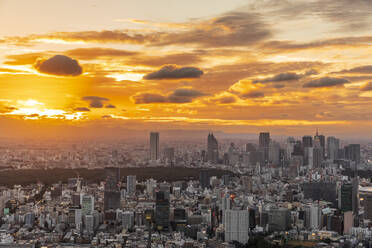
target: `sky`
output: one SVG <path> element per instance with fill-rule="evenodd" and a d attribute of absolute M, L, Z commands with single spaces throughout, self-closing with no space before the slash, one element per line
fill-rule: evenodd
<path fill-rule="evenodd" d="M 202 0 L 177 1 L 173 0 L 105 0 L 58 1 L 42 0 L 0 0 L 0 137 L 87 136 L 117 137 L 131 133 L 168 130 L 203 130 L 230 133 L 255 133 L 266 130 L 275 134 L 296 136 L 315 133 L 317 127 L 323 134 L 343 137 L 372 138 L 372 15 L 371 0 Z"/>

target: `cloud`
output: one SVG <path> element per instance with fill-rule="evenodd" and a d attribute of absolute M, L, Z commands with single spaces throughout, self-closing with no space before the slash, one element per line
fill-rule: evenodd
<path fill-rule="evenodd" d="M 150 93 L 140 93 L 138 94 L 133 96 L 134 101 L 136 104 L 140 104 L 157 103 L 163 103 L 167 102 L 167 98 L 164 96 L 160 94 Z"/>
<path fill-rule="evenodd" d="M 205 94 L 199 91 L 192 89 L 185 88 L 181 88 L 175 90 L 171 93 L 167 95 L 164 95 L 156 93 L 141 93 L 137 94 L 132 97 L 134 101 L 136 104 L 157 103 L 190 103 L 194 99 L 205 95 Z"/>
<path fill-rule="evenodd" d="M 275 76 L 260 80 L 254 80 L 253 83 L 262 83 L 275 82 L 279 82 L 288 81 L 297 80 L 303 77 L 303 76 L 304 75 L 290 72 L 285 72 L 287 73 L 282 73 L 275 75 Z"/>
<path fill-rule="evenodd" d="M 335 73 L 350 73 L 367 74 L 372 74 L 372 65 L 367 65 L 365 66 L 360 66 L 352 68 L 353 69 L 343 70 Z"/>
<path fill-rule="evenodd" d="M 168 65 L 163 67 L 159 70 L 148 74 L 143 77 L 143 78 L 147 80 L 156 79 L 160 80 L 163 79 L 171 79 L 192 78 L 198 78 L 202 76 L 203 75 L 203 71 L 195 67 L 178 67 L 174 65 Z"/>
<path fill-rule="evenodd" d="M 89 108 L 85 107 L 78 107 L 74 109 L 75 111 L 82 112 L 88 112 L 91 110 Z"/>
<path fill-rule="evenodd" d="M 89 102 L 89 106 L 92 108 L 103 108 L 103 102 L 108 101 L 110 100 L 107 98 L 95 96 L 85 96 L 83 97 L 82 98 L 83 101 L 87 101 Z"/>
<path fill-rule="evenodd" d="M 259 98 L 264 97 L 264 92 L 259 90 L 250 90 L 252 91 L 248 91 L 241 94 L 240 95 L 241 98 Z"/>
<path fill-rule="evenodd" d="M 321 78 L 309 81 L 304 84 L 303 85 L 304 88 L 313 88 L 326 87 L 330 87 L 344 85 L 345 83 L 349 83 L 350 82 L 346 79 L 342 78 L 324 77 L 322 78 Z"/>
<path fill-rule="evenodd" d="M 56 55 L 46 60 L 40 59 L 35 62 L 34 67 L 40 72 L 47 74 L 62 76 L 77 76 L 81 74 L 82 74 L 82 68 L 77 61 L 69 57 L 62 55 Z"/>
<path fill-rule="evenodd" d="M 116 108 L 116 106 L 111 104 L 109 104 L 104 107 L 106 108 Z"/>
<path fill-rule="evenodd" d="M 108 48 L 104 48 L 96 47 L 94 48 L 79 48 L 67 51 L 66 54 L 70 56 L 76 57 L 80 59 L 88 60 L 100 58 L 105 57 L 127 57 L 137 55 L 140 53 L 138 52 L 123 50 Z"/>
<path fill-rule="evenodd" d="M 275 84 L 271 86 L 276 89 L 280 89 L 285 87 L 285 84 Z"/>
<path fill-rule="evenodd" d="M 371 91 L 372 89 L 372 81 L 370 82 L 368 82 L 361 86 L 360 89 L 362 91 Z"/>
<path fill-rule="evenodd" d="M 168 96 L 169 101 L 173 103 L 184 103 L 191 102 L 193 98 L 198 98 L 196 97 L 204 96 L 205 94 L 199 91 L 191 89 L 183 88 L 179 89 L 176 89 L 173 93 Z"/>
<path fill-rule="evenodd" d="M 4 64 L 11 65 L 21 65 L 34 64 L 37 59 L 46 55 L 42 53 L 25 53 L 27 54 L 23 54 L 9 55 L 5 57 L 10 60 L 4 62 Z"/>
<path fill-rule="evenodd" d="M 232 96 L 220 96 L 222 97 L 217 97 L 213 99 L 211 99 L 211 103 L 212 102 L 220 104 L 228 104 L 235 103 L 236 101 L 236 97 Z"/>
<path fill-rule="evenodd" d="M 179 45 L 194 45 L 200 47 L 225 47 L 244 46 L 254 44 L 271 36 L 271 31 L 266 23 L 263 22 L 260 14 L 251 12 L 229 12 L 213 18 L 201 20 L 194 20 L 184 24 L 182 28 L 170 31 L 164 28 L 160 31 L 148 30 L 146 32 L 128 29 L 124 30 L 83 31 L 73 32 L 57 32 L 46 34 L 35 34 L 23 37 L 6 37 L 5 41 L 12 44 L 27 45 L 45 40 L 61 40 L 69 42 L 109 43 L 130 44 L 140 44 L 150 46 Z"/>

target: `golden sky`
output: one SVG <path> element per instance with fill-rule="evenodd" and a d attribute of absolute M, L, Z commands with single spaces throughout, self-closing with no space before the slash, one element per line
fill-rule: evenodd
<path fill-rule="evenodd" d="M 102 130 L 151 130 L 174 129 L 214 130 L 236 133 L 265 131 L 291 135 L 312 134 L 316 127 L 328 135 L 360 137 L 372 136 L 372 14 L 371 0 L 228 0 L 193 0 L 185 1 L 163 0 L 50 1 L 44 0 L 0 0 L 0 128 L 2 133 L 25 134 L 27 129 L 42 134 L 44 130 L 61 130 L 65 127 L 85 129 L 94 134 L 98 130 L 111 135 L 116 135 Z"/>

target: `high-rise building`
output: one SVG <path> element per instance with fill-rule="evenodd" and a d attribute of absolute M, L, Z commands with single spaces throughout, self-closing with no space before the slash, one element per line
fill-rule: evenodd
<path fill-rule="evenodd" d="M 324 157 L 323 154 L 323 148 L 321 144 L 320 136 L 319 136 L 317 132 L 317 134 L 314 138 L 313 149 L 313 168 L 320 168 Z"/>
<path fill-rule="evenodd" d="M 130 211 L 126 211 L 122 213 L 122 224 L 123 228 L 127 230 L 132 228 L 134 225 L 134 213 Z"/>
<path fill-rule="evenodd" d="M 286 208 L 282 208 L 274 207 L 268 211 L 268 217 L 269 231 L 285 231 L 289 229 L 290 227 L 290 211 Z"/>
<path fill-rule="evenodd" d="M 372 194 L 369 194 L 365 196 L 364 200 L 365 208 L 364 206 L 365 212 L 365 219 L 368 219 L 372 221 Z"/>
<path fill-rule="evenodd" d="M 269 156 L 270 138 L 270 133 L 268 132 L 261 132 L 259 135 L 259 148 L 263 153 L 264 161 L 266 164 L 269 160 Z"/>
<path fill-rule="evenodd" d="M 157 132 L 151 132 L 150 135 L 150 160 L 155 161 L 159 159 L 159 133 Z"/>
<path fill-rule="evenodd" d="M 336 138 L 331 136 L 332 137 L 327 137 L 327 158 L 333 161 L 337 159 L 338 159 L 339 141 L 340 140 Z"/>
<path fill-rule="evenodd" d="M 172 147 L 167 147 L 169 148 L 165 148 L 164 151 L 164 157 L 167 162 L 171 162 L 175 160 L 174 159 L 175 149 Z"/>
<path fill-rule="evenodd" d="M 356 162 L 357 164 L 360 163 L 360 144 L 351 144 L 347 146 L 345 146 L 345 159 L 347 159 Z"/>
<path fill-rule="evenodd" d="M 341 186 L 340 190 L 339 199 L 339 207 L 342 211 L 346 212 L 348 211 L 352 211 L 353 208 L 352 203 L 352 192 L 353 187 L 351 183 L 343 183 Z"/>
<path fill-rule="evenodd" d="M 134 175 L 128 175 L 127 178 L 127 191 L 128 195 L 132 196 L 135 195 L 136 189 L 136 176 Z"/>
<path fill-rule="evenodd" d="M 217 164 L 219 159 L 218 145 L 218 141 L 217 140 L 213 134 L 214 133 L 210 133 L 209 135 L 208 133 L 207 146 L 207 161 L 208 161 L 212 163 Z"/>
<path fill-rule="evenodd" d="M 318 132 L 318 130 L 316 130 L 316 133 L 314 137 L 314 142 L 316 138 L 319 142 L 320 146 L 322 149 L 322 161 L 325 156 L 325 137 L 324 135 L 320 135 Z M 315 146 L 314 143 L 313 146 Z"/>
<path fill-rule="evenodd" d="M 81 209 L 82 207 L 82 215 L 84 216 L 89 214 L 93 214 L 94 208 L 94 197 L 89 195 L 83 195 L 82 200 Z"/>
<path fill-rule="evenodd" d="M 269 160 L 272 164 L 277 165 L 279 164 L 280 158 L 280 147 L 279 143 L 275 142 L 276 141 L 272 141 L 270 142 L 269 151 Z"/>
<path fill-rule="evenodd" d="M 314 159 L 313 152 L 313 147 L 305 147 L 304 150 L 304 165 L 306 165 L 310 168 L 313 168 L 314 162 L 313 157 Z"/>
<path fill-rule="evenodd" d="M 249 236 L 248 237 L 249 231 L 249 211 L 247 210 L 226 210 L 225 215 L 224 221 L 225 231 L 225 241 L 229 242 L 236 241 L 242 244 L 246 244 L 248 242 Z"/>
<path fill-rule="evenodd" d="M 303 136 L 302 140 L 303 148 L 310 147 L 314 146 L 313 145 L 313 141 L 312 136 L 306 135 L 307 136 Z"/>
<path fill-rule="evenodd" d="M 164 230 L 168 230 L 169 226 L 170 209 L 169 192 L 163 191 L 158 191 L 160 192 L 156 192 L 156 196 L 155 215 L 155 220 L 156 226 L 158 231 Z"/>
<path fill-rule="evenodd" d="M 208 171 L 206 170 L 201 170 L 199 174 L 199 179 L 200 185 L 202 189 L 207 188 L 211 187 L 210 186 L 210 176 Z"/>
<path fill-rule="evenodd" d="M 119 208 L 120 208 L 120 196 L 121 198 L 119 186 L 120 180 L 120 168 L 116 167 L 106 167 L 104 171 L 105 171 L 105 175 L 106 181 L 105 179 L 104 200 L 104 210 L 106 211 L 111 209 L 115 210 Z"/>

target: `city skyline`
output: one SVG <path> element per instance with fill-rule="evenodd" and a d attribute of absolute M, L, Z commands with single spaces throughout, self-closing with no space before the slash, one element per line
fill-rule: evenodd
<path fill-rule="evenodd" d="M 312 132 L 316 128 L 339 137 L 371 138 L 372 115 L 369 107 L 372 99 L 372 67 L 369 57 L 372 38 L 370 13 L 372 6 L 365 0 L 318 1 L 287 1 L 269 0 L 260 2 L 248 0 L 217 1 L 207 0 L 202 3 L 193 0 L 186 3 L 161 0 L 155 4 L 150 1 L 142 0 L 136 2 L 111 0 L 107 2 L 91 1 L 77 3 L 73 1 L 54 2 L 13 0 L 0 2 L 0 70 L 0 137 L 51 137 L 56 136 L 95 137 L 100 132 L 102 136 L 117 137 L 117 133 L 163 130 L 199 130 L 230 133 L 255 133 L 266 130 L 278 135 L 297 135 Z"/>

